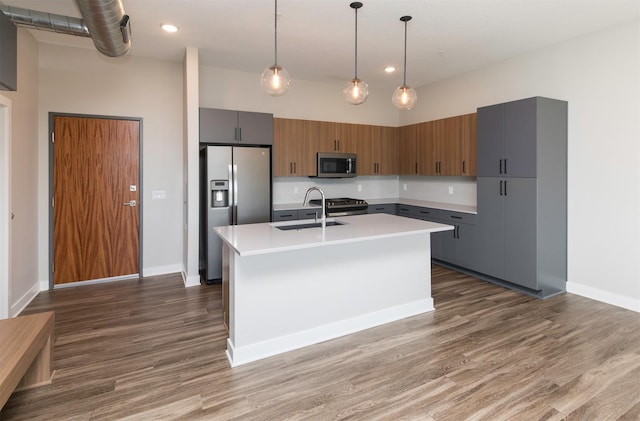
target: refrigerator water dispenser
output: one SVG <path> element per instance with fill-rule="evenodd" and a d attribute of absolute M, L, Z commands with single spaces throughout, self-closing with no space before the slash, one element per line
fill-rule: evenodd
<path fill-rule="evenodd" d="M 211 180 L 211 196 L 212 194 L 211 203 L 211 207 L 228 207 L 229 185 L 228 180 Z"/>

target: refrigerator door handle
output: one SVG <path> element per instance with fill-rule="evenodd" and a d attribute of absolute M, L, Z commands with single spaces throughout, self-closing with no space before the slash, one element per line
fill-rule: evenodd
<path fill-rule="evenodd" d="M 238 200 L 238 169 L 236 164 L 232 165 L 233 171 L 232 175 L 233 185 L 233 194 L 232 223 L 235 226 L 238 222 L 237 212 Z"/>

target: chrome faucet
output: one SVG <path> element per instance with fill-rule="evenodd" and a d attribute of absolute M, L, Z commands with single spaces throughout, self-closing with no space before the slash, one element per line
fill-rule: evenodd
<path fill-rule="evenodd" d="M 317 187 L 310 187 L 306 192 L 303 204 L 303 206 L 307 206 L 310 192 L 314 191 L 315 190 L 319 192 L 320 192 L 322 200 L 321 199 L 322 204 L 321 225 L 322 229 L 326 229 L 326 204 L 325 195 L 323 191 L 319 188 Z M 317 211 L 316 213 L 316 223 L 317 221 Z"/>

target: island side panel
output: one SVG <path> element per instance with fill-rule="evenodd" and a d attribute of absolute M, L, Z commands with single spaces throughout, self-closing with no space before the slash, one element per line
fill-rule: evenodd
<path fill-rule="evenodd" d="M 415 233 L 401 236 L 253 256 L 240 256 L 236 253 L 230 253 L 230 333 L 227 352 L 232 365 L 241 364 L 407 317 L 433 310 L 430 269 L 430 233 Z"/>

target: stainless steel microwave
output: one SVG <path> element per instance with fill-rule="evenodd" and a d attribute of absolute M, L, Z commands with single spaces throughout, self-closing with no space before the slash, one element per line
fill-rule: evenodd
<path fill-rule="evenodd" d="M 350 153 L 317 153 L 317 178 L 335 178 L 356 177 L 356 154 Z"/>

